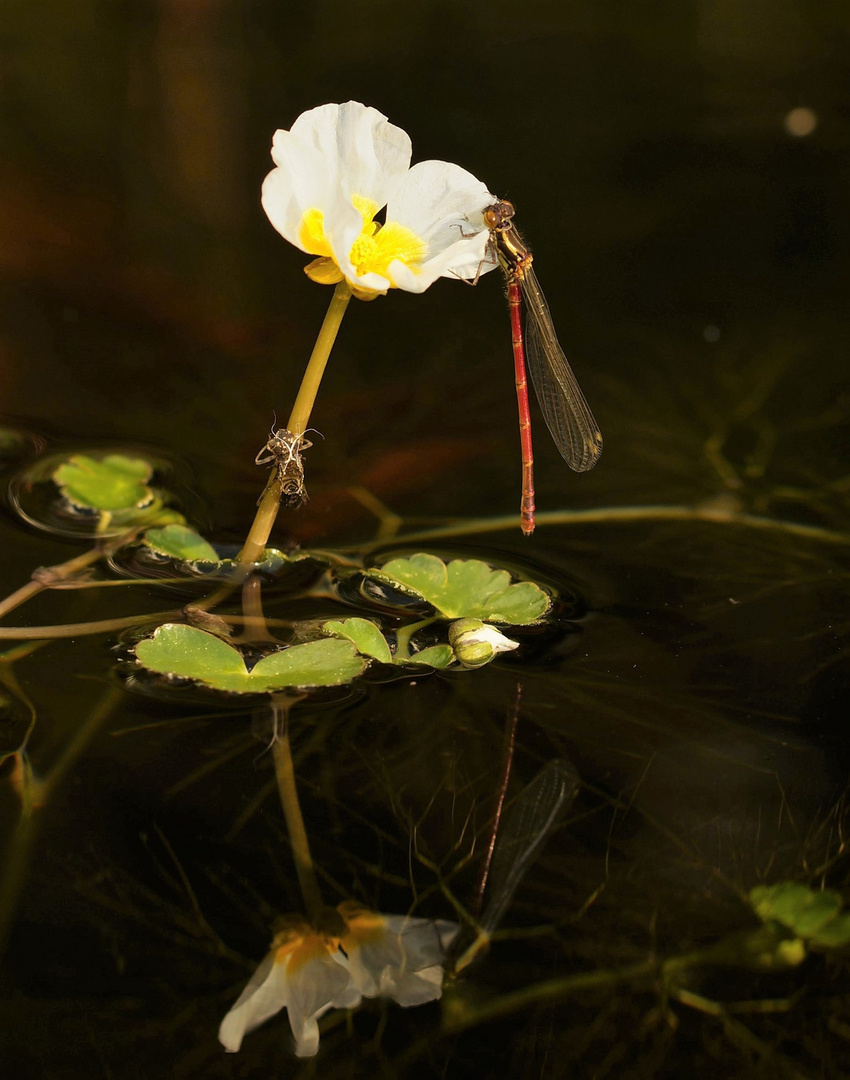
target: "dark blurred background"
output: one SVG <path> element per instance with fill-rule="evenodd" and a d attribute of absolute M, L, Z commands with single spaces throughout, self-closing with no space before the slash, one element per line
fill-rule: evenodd
<path fill-rule="evenodd" d="M 805 446 L 812 446 L 811 424 L 842 395 L 848 277 L 849 9 L 830 0 L 664 0 L 658 4 L 493 2 L 228 3 L 205 0 L 42 0 L 37 4 L 7 0 L 0 15 L 0 104 L 2 110 L 0 407 L 62 436 L 142 441 L 189 459 L 221 529 L 243 530 L 263 478 L 252 462 L 274 418 L 286 416 L 330 294 L 303 276 L 304 257 L 273 232 L 258 203 L 273 131 L 315 104 L 354 98 L 379 108 L 412 136 L 415 161 L 434 156 L 458 162 L 515 202 L 564 345 L 607 438 L 602 464 L 586 478 L 568 475 L 539 423 L 537 443 L 540 508 L 711 497 L 731 484 L 704 449 L 744 425 L 730 454 L 747 468 L 769 398 L 768 423 L 788 434 L 806 416 Z M 349 312 L 312 421 L 325 436 L 311 456 L 312 510 L 296 525 L 305 535 L 330 532 L 364 513 L 341 489 L 361 483 L 406 516 L 514 511 L 519 470 L 508 325 L 497 274 L 474 290 L 443 280 L 422 297 L 394 294 Z M 836 440 L 818 443 L 817 468 L 829 473 Z M 786 466 L 793 473 L 800 445 L 790 446 Z"/>

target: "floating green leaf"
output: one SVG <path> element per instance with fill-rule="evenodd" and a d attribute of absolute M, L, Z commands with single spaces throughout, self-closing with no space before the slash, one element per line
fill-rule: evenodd
<path fill-rule="evenodd" d="M 147 483 L 153 471 L 149 462 L 139 458 L 131 458 L 121 454 L 111 454 L 98 458 L 78 453 L 67 460 L 54 471 L 53 478 L 65 498 L 79 508 L 110 512 L 142 508 L 151 503 L 154 495 Z"/>
<path fill-rule="evenodd" d="M 505 570 L 495 569 L 480 560 L 453 560 L 447 564 L 437 557 L 426 553 L 419 553 L 412 556 L 392 559 L 379 570 L 370 571 L 370 576 L 390 582 L 420 596 L 434 606 L 441 615 L 450 619 L 473 617 L 492 622 L 524 625 L 538 621 L 549 609 L 551 602 L 547 594 L 536 584 L 529 582 L 511 583 L 510 574 Z"/>
<path fill-rule="evenodd" d="M 161 528 L 148 529 L 144 536 L 144 543 L 156 553 L 189 562 L 219 562 L 218 552 L 207 541 L 191 528 L 181 524 L 171 524 Z"/>
<path fill-rule="evenodd" d="M 380 662 L 388 664 L 394 662 L 389 646 L 380 629 L 375 623 L 370 620 L 355 617 L 342 621 L 332 620 L 324 623 L 323 629 L 328 633 L 351 641 L 362 655 L 374 658 Z"/>
<path fill-rule="evenodd" d="M 266 679 L 268 690 L 279 689 L 286 686 L 309 687 L 340 685 L 351 681 L 365 670 L 366 664 L 356 651 L 352 644 L 342 640 L 324 639 L 287 647 L 265 657 L 255 665 L 250 674 L 250 679 Z"/>
<path fill-rule="evenodd" d="M 455 657 L 451 646 L 443 644 L 429 647 L 418 652 L 411 654 L 406 662 L 441 669 L 447 668 L 454 662 Z"/>
<path fill-rule="evenodd" d="M 366 665 L 350 641 L 325 639 L 283 648 L 263 658 L 249 672 L 240 651 L 211 633 L 183 624 L 163 624 L 150 637 L 139 642 L 135 648 L 136 657 L 143 666 L 158 673 L 189 678 L 216 689 L 240 693 L 264 693 L 291 687 L 319 687 L 345 684 L 361 674 Z"/>

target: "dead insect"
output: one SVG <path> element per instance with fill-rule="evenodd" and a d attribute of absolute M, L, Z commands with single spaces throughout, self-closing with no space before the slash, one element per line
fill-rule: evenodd
<path fill-rule="evenodd" d="M 276 430 L 272 429 L 270 438 L 254 459 L 256 465 L 272 465 L 275 470 L 275 479 L 280 484 L 282 502 L 288 507 L 296 508 L 307 502 L 308 498 L 305 485 L 303 453 L 313 445 L 303 434 L 295 434 L 283 427 Z"/>

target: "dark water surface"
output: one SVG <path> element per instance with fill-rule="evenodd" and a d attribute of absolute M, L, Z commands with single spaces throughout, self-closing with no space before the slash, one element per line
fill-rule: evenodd
<path fill-rule="evenodd" d="M 841 1077 L 850 1074 L 850 970 L 842 954 L 814 955 L 785 972 L 697 965 L 669 1001 L 653 966 L 758 925 L 745 897 L 754 885 L 790 880 L 850 893 L 846 854 L 850 390 L 847 373 L 849 13 L 828 0 L 692 0 L 655 4 L 442 4 L 114 3 L 41 1 L 1 12 L 0 410 L 23 439 L 8 452 L 1 537 L 4 595 L 86 545 L 22 521 L 13 479 L 44 454 L 88 447 L 142 448 L 172 464 L 171 482 L 186 516 L 211 540 L 240 543 L 266 476 L 253 462 L 274 417 L 286 416 L 330 295 L 302 275 L 303 258 L 271 229 L 258 203 L 272 132 L 316 104 L 355 98 L 378 107 L 412 135 L 415 158 L 457 161 L 516 204 L 562 339 L 605 435 L 605 454 L 592 474 L 571 475 L 537 423 L 539 530 L 526 541 L 517 528 L 519 465 L 507 314 L 496 274 L 473 289 L 443 280 L 426 293 L 350 305 L 311 423 L 321 431 L 309 458 L 310 504 L 279 522 L 273 539 L 372 557 L 414 549 L 493 562 L 550 585 L 563 599 L 556 631 L 522 636 L 522 650 L 484 669 L 378 682 L 292 710 L 292 739 L 305 818 L 328 900 L 352 896 L 380 911 L 453 918 L 444 884 L 466 904 L 478 874 L 471 838 L 486 831 L 508 715 L 521 682 L 512 797 L 554 756 L 571 760 L 583 781 L 578 797 L 518 891 L 491 951 L 436 1004 L 408 1010 L 379 1002 L 325 1018 L 319 1058 L 297 1061 L 284 1014 L 247 1037 L 238 1056 L 222 1052 L 217 1025 L 266 950 L 274 917 L 301 905 L 275 785 L 267 707 L 144 696 L 120 681 L 121 635 L 59 638 L 2 667 L 1 785 L 6 929 L 0 1056 L 10 1077 L 508 1076 L 513 1077 Z M 5 617 L 2 625 L 62 624 L 158 612 L 187 602 L 162 586 L 47 591 Z M 327 618 L 335 603 L 267 589 L 267 615 Z M 43 801 L 22 825 L 19 745 L 34 718 L 27 757 Z M 379 546 L 365 491 L 402 519 L 400 536 Z M 625 973 L 577 992 L 556 980 L 599 971 Z"/>

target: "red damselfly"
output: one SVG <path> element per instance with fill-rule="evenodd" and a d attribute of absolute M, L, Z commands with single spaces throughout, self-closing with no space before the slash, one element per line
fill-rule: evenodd
<path fill-rule="evenodd" d="M 514 206 L 504 199 L 487 208 L 482 215 L 490 233 L 491 255 L 497 259 L 506 276 L 511 321 L 522 457 L 521 529 L 528 536 L 535 528 L 535 513 L 531 425 L 526 375 L 526 363 L 548 428 L 559 451 L 571 469 L 583 473 L 594 466 L 602 451 L 601 433 L 557 338 L 548 306 L 532 267 L 532 256 L 513 223 Z M 524 335 L 520 309 L 523 299 L 526 313 Z"/>

